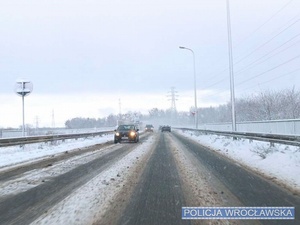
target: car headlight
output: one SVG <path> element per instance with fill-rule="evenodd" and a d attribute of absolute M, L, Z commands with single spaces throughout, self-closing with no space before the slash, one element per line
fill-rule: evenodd
<path fill-rule="evenodd" d="M 115 135 L 118 136 L 120 135 L 119 132 L 116 132 Z"/>
<path fill-rule="evenodd" d="M 131 131 L 130 134 L 130 136 L 135 136 L 135 132 L 133 131 Z"/>

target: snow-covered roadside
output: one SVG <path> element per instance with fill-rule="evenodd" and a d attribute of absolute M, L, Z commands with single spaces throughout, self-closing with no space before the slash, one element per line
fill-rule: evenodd
<path fill-rule="evenodd" d="M 231 138 L 214 135 L 205 135 L 192 131 L 185 131 L 185 132 L 178 130 L 177 132 L 202 144 L 211 148 L 212 150 L 217 151 L 224 155 L 233 159 L 239 163 L 247 166 L 260 173 L 265 175 L 270 178 L 275 179 L 280 183 L 284 184 L 298 192 L 300 191 L 300 148 L 295 146 L 290 146 L 279 144 L 275 144 L 275 147 L 271 147 L 268 142 L 253 141 L 249 143 L 249 140 L 237 140 L 233 141 Z"/>
<path fill-rule="evenodd" d="M 17 146 L 5 147 L 0 148 L 0 168 L 10 166 L 17 164 L 26 162 L 31 161 L 56 154 L 61 153 L 75 149 L 93 145 L 107 142 L 113 140 L 113 134 L 106 135 L 81 139 L 73 140 L 75 139 L 65 140 L 64 142 L 60 141 L 53 143 L 41 143 L 25 145 L 24 147 Z"/>
<path fill-rule="evenodd" d="M 75 156 L 63 161 L 59 161 L 53 164 L 46 165 L 43 167 L 29 171 L 25 173 L 21 176 L 19 176 L 15 179 L 2 182 L 0 182 L 0 196 L 3 197 L 13 194 L 15 195 L 21 192 L 24 192 L 32 188 L 41 184 L 46 181 L 53 179 L 55 177 L 68 172 L 79 166 L 87 163 L 93 160 L 113 148 L 105 147 L 107 148 L 101 148 L 101 151 L 96 151 L 88 152 Z"/>
<path fill-rule="evenodd" d="M 138 165 L 138 161 L 141 162 L 148 154 L 152 145 L 155 141 L 155 137 L 151 136 L 148 140 L 144 141 L 131 152 L 116 163 L 111 166 L 89 182 L 56 205 L 31 224 L 58 224 L 91 224 L 103 216 L 109 208 L 117 194 L 121 191 L 123 186 L 128 180 L 128 178 Z"/>

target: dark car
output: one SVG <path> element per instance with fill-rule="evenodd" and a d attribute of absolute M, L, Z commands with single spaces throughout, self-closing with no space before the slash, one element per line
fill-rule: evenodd
<path fill-rule="evenodd" d="M 153 132 L 154 128 L 154 126 L 150 124 L 149 124 L 145 126 L 145 132 Z"/>
<path fill-rule="evenodd" d="M 171 127 L 167 125 L 166 126 L 162 126 L 161 129 L 162 132 L 167 131 L 171 132 Z"/>
<path fill-rule="evenodd" d="M 117 129 L 115 131 L 114 139 L 114 143 L 117 143 L 122 141 L 120 140 L 125 140 L 132 141 L 136 143 L 139 141 L 139 130 L 136 125 L 132 125 L 131 124 L 127 125 L 119 125 Z"/>

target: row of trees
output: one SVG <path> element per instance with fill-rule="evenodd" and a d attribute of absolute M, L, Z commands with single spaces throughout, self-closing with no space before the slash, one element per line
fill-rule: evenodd
<path fill-rule="evenodd" d="M 261 93 L 236 100 L 235 106 L 236 112 L 236 118 L 237 122 L 246 121 L 278 120 L 279 119 L 295 119 L 300 118 L 300 91 L 296 91 L 294 88 L 280 91 L 266 91 Z M 201 108 L 198 110 L 199 116 L 199 121 L 203 123 L 227 122 L 231 122 L 231 104 L 229 103 L 217 107 Z"/>
<path fill-rule="evenodd" d="M 104 118 L 94 119 L 96 118 L 83 118 L 79 117 L 68 120 L 65 123 L 66 128 L 70 128 L 74 129 L 81 128 L 89 128 L 110 127 L 118 125 L 118 121 L 126 121 L 132 123 L 133 123 L 143 116 L 142 115 L 142 114 L 138 112 L 128 112 L 125 114 L 117 115 L 111 114 Z"/>
<path fill-rule="evenodd" d="M 289 119 L 293 119 L 300 118 L 300 91 L 296 91 L 295 88 L 278 91 L 266 91 L 250 96 L 242 98 L 236 100 L 235 109 L 236 107 L 236 118 L 237 122 L 246 121 L 259 121 L 266 120 Z M 127 112 L 126 114 L 116 115 L 111 114 L 104 118 L 95 119 L 93 118 L 76 118 L 66 121 L 65 125 L 68 128 L 90 128 L 107 126 L 116 126 L 119 120 L 123 121 L 134 122 L 139 120 L 152 122 L 156 121 L 157 124 L 193 124 L 194 119 L 194 115 L 189 112 L 175 112 L 169 109 L 165 110 L 154 108 L 149 111 L 147 115 L 144 115 L 139 112 Z M 210 123 L 231 122 L 231 104 L 227 103 L 216 107 L 200 108 L 198 109 L 199 123 Z"/>
<path fill-rule="evenodd" d="M 88 128 L 101 127 L 105 126 L 105 120 L 104 118 L 100 119 L 102 118 L 97 119 L 93 118 L 72 118 L 74 119 L 67 120 L 65 123 L 66 128 Z"/>

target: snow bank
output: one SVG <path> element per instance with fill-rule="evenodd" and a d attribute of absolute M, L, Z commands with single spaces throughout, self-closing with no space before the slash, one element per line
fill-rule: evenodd
<path fill-rule="evenodd" d="M 120 192 L 129 175 L 130 175 L 137 165 L 137 161 L 140 161 L 149 151 L 154 141 L 153 137 L 145 141 L 131 152 L 127 155 L 104 171 L 96 177 L 56 205 L 46 213 L 31 224 L 37 224 L 41 225 L 46 224 L 54 224 L 58 225 L 71 224 L 92 224 L 104 215 L 114 201 L 114 197 Z"/>
<path fill-rule="evenodd" d="M 29 144 L 22 147 L 18 146 L 4 147 L 0 148 L 0 168 L 6 166 L 10 166 L 16 164 L 35 160 L 41 158 L 53 155 L 53 154 L 62 153 L 73 149 L 80 148 L 97 144 L 104 143 L 108 141 L 113 141 L 113 134 L 107 134 L 109 135 L 104 135 L 100 137 L 96 137 L 77 139 L 78 140 L 71 139 L 63 141 L 57 141 L 53 143 L 45 143 Z"/>
<path fill-rule="evenodd" d="M 300 148 L 295 146 L 291 146 L 280 144 L 276 144 L 272 148 L 268 142 L 252 141 L 247 140 L 233 140 L 232 138 L 213 135 L 203 135 L 193 131 L 177 131 L 177 132 L 202 144 L 211 148 L 212 150 L 217 151 L 224 155 L 233 159 L 239 163 L 243 164 L 264 175 L 288 186 L 295 190 L 300 191 Z"/>

